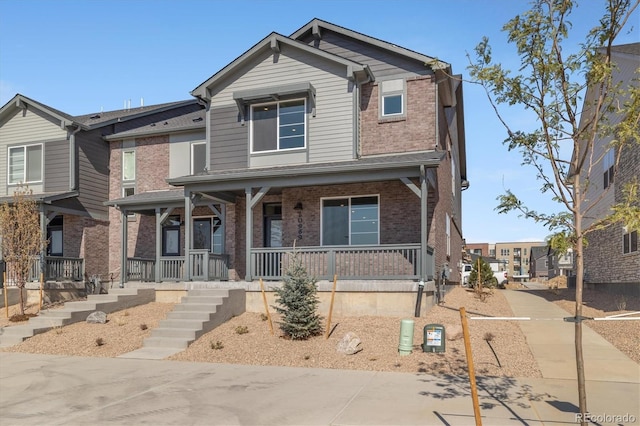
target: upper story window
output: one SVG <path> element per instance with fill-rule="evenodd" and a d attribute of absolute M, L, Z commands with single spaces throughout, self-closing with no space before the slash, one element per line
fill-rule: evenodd
<path fill-rule="evenodd" d="M 638 250 L 638 231 L 626 232 L 626 229 L 623 235 L 623 254 L 627 254 L 639 251 Z"/>
<path fill-rule="evenodd" d="M 403 79 L 383 81 L 379 84 L 380 89 L 380 115 L 382 118 L 389 117 L 401 117 L 405 115 L 405 83 Z"/>
<path fill-rule="evenodd" d="M 8 158 L 9 156 L 8 175 L 8 183 L 10 184 L 42 182 L 43 178 L 43 144 L 32 145 L 9 147 Z"/>
<path fill-rule="evenodd" d="M 206 172 L 206 142 L 191 143 L 191 174 L 194 175 L 200 173 Z"/>
<path fill-rule="evenodd" d="M 135 181 L 136 177 L 136 171 L 135 150 L 131 149 L 122 151 L 122 181 L 125 182 L 131 181 Z"/>
<path fill-rule="evenodd" d="M 363 196 L 361 197 L 349 197 L 322 199 L 322 245 L 379 245 L 379 201 L 378 196 Z"/>
<path fill-rule="evenodd" d="M 306 103 L 305 99 L 283 101 L 265 104 L 253 105 L 251 109 L 252 141 L 252 152 L 264 152 L 279 151 L 302 148 L 306 147 Z"/>
<path fill-rule="evenodd" d="M 509 256 L 510 254 L 510 249 L 503 249 L 505 248 L 501 249 L 501 256 Z"/>
<path fill-rule="evenodd" d="M 615 153 L 613 149 L 609 149 L 606 153 L 603 159 L 603 167 L 604 171 L 603 176 L 603 188 L 606 189 L 613 184 L 614 180 L 614 171 Z"/>

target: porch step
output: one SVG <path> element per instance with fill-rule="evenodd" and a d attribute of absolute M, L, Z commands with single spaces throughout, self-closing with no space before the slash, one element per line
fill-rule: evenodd
<path fill-rule="evenodd" d="M 187 296 L 182 298 L 180 304 L 175 305 L 173 311 L 167 315 L 167 319 L 160 321 L 159 326 L 152 330 L 150 337 L 145 339 L 143 348 L 118 356 L 124 358 L 153 359 L 162 359 L 184 350 L 194 341 L 206 333 L 233 317 L 241 314 L 245 311 L 246 303 L 245 289 L 206 289 L 204 290 L 189 290 Z"/>
<path fill-rule="evenodd" d="M 101 295 L 89 295 L 88 300 L 84 301 L 66 302 L 62 308 L 42 311 L 37 317 L 32 317 L 24 324 L 0 328 L 0 348 L 15 345 L 36 334 L 45 332 L 51 329 L 86 320 L 91 313 L 99 310 L 106 313 L 110 313 L 131 307 L 149 303 L 155 300 L 155 289 L 111 289 L 109 294 Z"/>

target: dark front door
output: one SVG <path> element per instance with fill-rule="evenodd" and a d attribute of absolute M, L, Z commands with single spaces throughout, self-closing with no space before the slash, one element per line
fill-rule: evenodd
<path fill-rule="evenodd" d="M 264 205 L 264 247 L 282 247 L 282 228 L 283 224 L 282 217 L 282 205 L 279 203 L 268 203 Z M 282 254 L 279 252 L 265 253 L 264 263 L 266 276 L 277 277 L 281 276 L 281 266 Z"/>

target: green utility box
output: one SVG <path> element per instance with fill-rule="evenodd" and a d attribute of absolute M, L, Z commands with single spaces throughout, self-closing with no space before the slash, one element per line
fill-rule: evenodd
<path fill-rule="evenodd" d="M 424 336 L 424 342 L 422 346 L 424 352 L 431 352 L 440 353 L 445 352 L 445 343 L 446 339 L 444 326 L 440 324 L 428 324 L 423 328 Z"/>

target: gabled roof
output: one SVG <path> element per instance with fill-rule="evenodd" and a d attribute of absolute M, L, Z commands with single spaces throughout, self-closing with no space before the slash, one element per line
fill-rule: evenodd
<path fill-rule="evenodd" d="M 610 47 L 612 51 L 615 52 L 633 55 L 638 56 L 640 56 L 640 43 L 629 43 L 631 44 L 618 45 Z"/>
<path fill-rule="evenodd" d="M 547 246 L 534 246 L 530 248 L 530 254 L 533 259 L 539 259 L 547 256 L 547 252 L 548 252 Z"/>
<path fill-rule="evenodd" d="M 394 53 L 408 57 L 427 64 L 432 64 L 431 68 L 436 69 L 449 68 L 450 64 L 437 59 L 414 51 L 367 35 L 315 18 L 293 33 L 290 38 L 295 39 L 299 39 L 307 34 L 311 33 L 318 37 L 322 37 L 322 29 L 326 29 L 381 48 Z"/>
<path fill-rule="evenodd" d="M 280 45 L 286 45 L 343 65 L 346 67 L 345 78 L 350 78 L 358 74 L 374 79 L 368 66 L 350 60 L 334 54 L 317 49 L 277 33 L 273 32 L 252 47 L 208 79 L 195 88 L 191 93 L 192 95 L 200 98 L 209 99 L 210 97 L 208 90 L 210 88 L 260 53 L 266 49 L 271 49 L 278 53 L 280 49 Z"/>
<path fill-rule="evenodd" d="M 16 94 L 13 98 L 4 105 L 0 110 L 0 120 L 6 115 L 15 112 L 16 109 L 24 109 L 28 105 L 42 112 L 59 121 L 62 129 L 69 126 L 76 127 L 82 127 L 87 128 L 84 126 L 72 116 L 68 114 L 24 96 L 20 94 Z"/>

